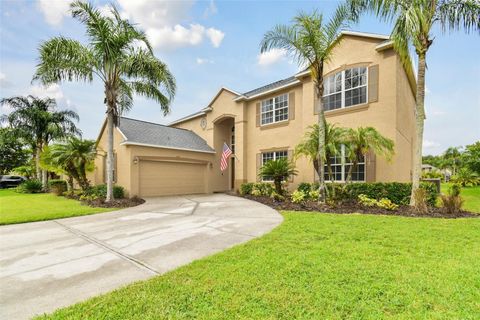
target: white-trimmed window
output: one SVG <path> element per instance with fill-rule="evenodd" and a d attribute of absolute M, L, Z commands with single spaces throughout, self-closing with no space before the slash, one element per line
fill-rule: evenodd
<path fill-rule="evenodd" d="M 261 124 L 263 125 L 288 120 L 288 94 L 284 94 L 270 99 L 263 100 L 261 104 Z"/>
<path fill-rule="evenodd" d="M 262 156 L 262 166 L 269 161 L 273 160 L 277 160 L 283 158 L 288 158 L 288 151 L 286 150 L 281 150 L 283 151 L 279 151 L 265 152 L 261 154 Z M 263 176 L 262 179 L 264 181 L 273 181 L 273 178 L 269 176 Z"/>
<path fill-rule="evenodd" d="M 332 174 L 332 179 L 330 176 L 328 171 L 328 167 L 329 166 L 325 165 L 325 181 L 330 181 L 332 180 L 338 182 L 343 182 L 347 179 L 349 171 L 353 164 L 349 159 L 347 163 L 347 160 L 345 156 L 345 147 L 342 145 L 340 154 L 330 157 L 331 168 Z M 365 158 L 362 156 L 358 161 L 357 165 L 353 169 L 351 179 L 351 181 L 364 182 L 365 180 Z"/>
<path fill-rule="evenodd" d="M 324 108 L 325 111 L 348 107 L 356 105 L 367 103 L 367 75 L 368 77 L 367 67 L 356 67 L 348 69 L 342 71 L 328 77 L 324 81 L 324 94 L 323 98 Z"/>

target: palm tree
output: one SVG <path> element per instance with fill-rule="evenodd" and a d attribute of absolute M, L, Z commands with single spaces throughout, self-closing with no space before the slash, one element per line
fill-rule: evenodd
<path fill-rule="evenodd" d="M 35 156 L 36 175 L 38 180 L 42 180 L 44 189 L 46 186 L 47 172 L 40 169 L 40 154 L 44 148 L 54 139 L 60 139 L 73 134 L 81 134 L 80 130 L 76 127 L 75 122 L 79 120 L 78 114 L 71 110 L 63 110 L 57 111 L 56 100 L 49 98 L 40 99 L 30 95 L 26 97 L 13 97 L 0 100 L 0 105 L 8 105 L 14 110 L 7 115 L 3 115 L 0 119 L 3 122 L 7 122 L 9 126 L 16 129 L 18 134 L 32 145 Z"/>
<path fill-rule="evenodd" d="M 92 82 L 95 76 L 101 80 L 104 86 L 107 121 L 107 191 L 106 202 L 111 201 L 113 197 L 113 131 L 119 120 L 118 116 L 132 108 L 134 94 L 140 95 L 152 99 L 160 104 L 161 109 L 165 115 L 170 111 L 169 107 L 175 93 L 176 87 L 174 78 L 166 65 L 154 56 L 151 45 L 144 32 L 139 30 L 127 20 L 122 19 L 115 6 L 111 6 L 111 16 L 102 15 L 100 11 L 88 3 L 77 1 L 71 4 L 71 15 L 85 25 L 89 45 L 84 45 L 78 41 L 61 37 L 55 37 L 43 43 L 40 47 L 40 61 L 33 79 L 38 80 L 44 84 L 49 84 L 64 81 L 79 81 Z"/>
<path fill-rule="evenodd" d="M 50 147 L 50 158 L 52 163 L 57 165 L 66 171 L 66 173 L 75 179 L 84 192 L 91 186 L 87 178 L 86 173 L 92 169 L 93 164 L 96 154 L 95 140 L 84 140 L 74 137 L 70 137 L 65 142 L 56 144 Z"/>
<path fill-rule="evenodd" d="M 362 11 L 371 11 L 384 20 L 395 22 L 391 37 L 394 47 L 406 68 L 412 68 L 409 56 L 409 47 L 413 46 L 418 57 L 416 97 L 416 138 L 414 142 L 414 150 L 411 205 L 415 205 L 414 195 L 419 186 L 421 173 L 424 122 L 426 117 L 424 108 L 425 88 L 426 59 L 427 53 L 434 40 L 432 32 L 435 25 L 439 25 L 443 33 L 447 30 L 454 31 L 463 27 L 467 33 L 473 30 L 480 30 L 480 2 L 476 0 L 347 0 L 353 16 L 358 17 Z"/>
<path fill-rule="evenodd" d="M 446 164 L 451 167 L 452 171 L 452 175 L 456 175 L 457 170 L 456 170 L 459 165 L 460 165 L 461 155 L 459 148 L 455 147 L 450 147 L 444 152 L 443 156 L 443 160 L 444 158 Z"/>
<path fill-rule="evenodd" d="M 359 160 L 365 157 L 369 152 L 373 152 L 377 155 L 382 155 L 389 161 L 394 154 L 394 141 L 383 136 L 373 127 L 360 127 L 356 129 L 347 129 L 345 136 L 345 142 L 346 156 L 352 163 L 349 169 L 346 180 L 347 182 L 351 181 L 353 169 L 357 167 Z"/>
<path fill-rule="evenodd" d="M 325 23 L 322 14 L 315 11 L 310 14 L 301 13 L 294 17 L 292 26 L 282 25 L 277 25 L 270 31 L 265 34 L 261 42 L 261 52 L 263 53 L 275 48 L 285 50 L 288 54 L 294 58 L 301 67 L 308 67 L 315 86 L 315 91 L 318 114 L 319 141 L 317 158 L 319 170 L 319 202 L 325 202 L 325 196 L 324 165 L 325 153 L 325 120 L 322 100 L 324 89 L 324 81 L 323 77 L 324 69 L 324 65 L 332 56 L 333 49 L 337 46 L 341 38 L 338 37 L 340 30 L 345 27 L 349 17 L 347 9 L 343 6 L 339 6 L 331 19 Z"/>
<path fill-rule="evenodd" d="M 267 161 L 259 170 L 259 177 L 268 177 L 272 178 L 274 183 L 276 192 L 279 194 L 283 194 L 282 187 L 282 182 L 286 180 L 289 177 L 297 174 L 294 163 L 285 158 L 279 158 L 279 159 Z"/>
<path fill-rule="evenodd" d="M 330 180 L 333 180 L 333 176 L 331 164 L 331 158 L 338 154 L 341 150 L 341 146 L 344 140 L 346 129 L 341 127 L 337 127 L 336 125 L 325 122 L 325 140 L 324 144 L 325 148 L 325 158 L 324 160 L 326 164 L 328 173 Z M 314 168 L 318 175 L 320 175 L 318 159 L 319 135 L 319 127 L 317 123 L 308 127 L 310 130 L 306 132 L 302 140 L 295 148 L 295 159 L 303 155 L 312 161 Z"/>

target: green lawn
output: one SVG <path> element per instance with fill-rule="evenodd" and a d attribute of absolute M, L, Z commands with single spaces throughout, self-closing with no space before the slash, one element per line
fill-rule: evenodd
<path fill-rule="evenodd" d="M 283 224 L 267 235 L 213 256 L 195 262 L 164 275 L 143 281 L 58 311 L 41 319 L 341 319 L 477 319 L 480 312 L 480 219 L 440 219 L 361 215 L 338 215 L 285 212 Z"/>
<path fill-rule="evenodd" d="M 464 204 L 463 209 L 474 212 L 480 213 L 480 186 L 476 186 L 474 187 L 470 187 L 462 188 L 461 195 L 465 201 Z M 443 184 L 441 186 L 441 191 L 442 193 L 446 193 L 450 184 Z"/>
<path fill-rule="evenodd" d="M 7 189 L 2 189 L 0 192 L 0 225 L 7 224 L 20 223 L 53 219 L 85 215 L 110 211 L 115 209 L 99 208 L 95 208 L 83 205 L 79 201 L 68 199 L 51 194 L 23 194 Z"/>

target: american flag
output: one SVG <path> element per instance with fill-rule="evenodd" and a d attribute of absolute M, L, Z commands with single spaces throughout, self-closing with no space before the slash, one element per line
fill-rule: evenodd
<path fill-rule="evenodd" d="M 226 143 L 224 143 L 223 147 L 223 151 L 222 151 L 220 167 L 221 171 L 224 171 L 228 166 L 228 159 L 232 153 L 231 149 L 230 149 Z"/>

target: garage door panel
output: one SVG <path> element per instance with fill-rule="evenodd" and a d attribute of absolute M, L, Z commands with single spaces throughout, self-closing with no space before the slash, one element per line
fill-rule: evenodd
<path fill-rule="evenodd" d="M 205 193 L 205 176 L 206 166 L 203 164 L 199 164 L 176 162 L 167 162 L 141 161 L 140 166 L 140 174 L 139 178 L 140 190 L 140 195 L 145 197 L 152 196 L 186 194 Z"/>

